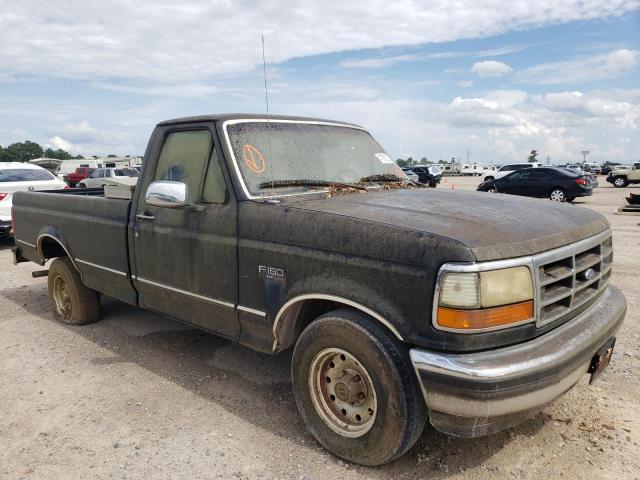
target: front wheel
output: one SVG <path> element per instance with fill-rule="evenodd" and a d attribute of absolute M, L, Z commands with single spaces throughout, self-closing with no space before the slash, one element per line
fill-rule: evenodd
<path fill-rule="evenodd" d="M 616 177 L 613 182 L 614 187 L 619 188 L 623 188 L 627 186 L 628 185 L 628 181 L 626 178 L 622 177 Z"/>
<path fill-rule="evenodd" d="M 313 321 L 302 333 L 296 344 L 292 360 L 292 380 L 295 399 L 302 417 L 311 433 L 321 444 L 335 455 L 351 462 L 369 466 L 381 465 L 392 461 L 404 454 L 418 439 L 426 422 L 426 409 L 416 375 L 411 365 L 406 348 L 374 320 L 347 309 L 328 313 Z"/>
<path fill-rule="evenodd" d="M 50 267 L 48 275 L 48 297 L 50 306 L 53 311 L 55 319 L 63 323 L 73 325 L 82 325 L 94 322 L 99 319 L 100 307 L 100 300 L 98 292 L 87 287 L 83 284 L 79 273 L 68 257 L 55 258 Z"/>
<path fill-rule="evenodd" d="M 560 188 L 556 188 L 551 191 L 549 198 L 553 201 L 561 202 L 565 202 L 567 200 L 567 196 L 564 190 Z"/>

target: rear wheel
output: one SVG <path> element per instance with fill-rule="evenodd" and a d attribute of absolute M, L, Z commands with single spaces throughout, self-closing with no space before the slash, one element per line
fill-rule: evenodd
<path fill-rule="evenodd" d="M 335 455 L 352 462 L 372 466 L 391 462 L 407 451 L 419 437 L 426 422 L 426 409 L 416 376 L 409 359 L 406 347 L 371 319 L 351 310 L 339 310 L 322 315 L 305 329 L 296 343 L 292 361 L 292 381 L 295 398 L 301 414 L 309 430 L 320 443 Z"/>
<path fill-rule="evenodd" d="M 616 177 L 613 181 L 613 183 L 614 187 L 621 188 L 625 187 L 628 185 L 628 181 L 626 178 L 622 177 Z"/>
<path fill-rule="evenodd" d="M 48 278 L 48 293 L 49 303 L 56 319 L 62 323 L 73 325 L 82 325 L 94 322 L 99 319 L 100 307 L 99 293 L 87 287 L 83 284 L 79 273 L 67 256 L 54 259 L 49 269 Z"/>
<path fill-rule="evenodd" d="M 567 196 L 565 191 L 561 188 L 554 188 L 551 192 L 549 196 L 549 198 L 553 201 L 564 202 L 567 200 Z"/>

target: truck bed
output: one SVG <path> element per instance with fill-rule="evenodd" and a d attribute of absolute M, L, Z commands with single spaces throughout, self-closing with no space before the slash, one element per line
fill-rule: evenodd
<path fill-rule="evenodd" d="M 15 238 L 19 256 L 43 264 L 46 259 L 59 255 L 62 247 L 81 274 L 83 281 L 87 286 L 132 304 L 136 304 L 136 294 L 130 279 L 127 230 L 131 205 L 129 200 L 104 198 L 104 189 L 64 190 L 37 192 L 18 192 L 14 197 L 13 215 L 15 226 Z M 103 244 L 103 248 L 96 247 Z"/>

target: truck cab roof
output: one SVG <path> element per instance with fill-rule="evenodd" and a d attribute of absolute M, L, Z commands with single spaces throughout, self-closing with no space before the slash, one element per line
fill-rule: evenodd
<path fill-rule="evenodd" d="M 279 115 L 253 114 L 249 113 L 223 113 L 219 114 L 214 114 L 195 116 L 176 118 L 160 122 L 156 126 L 163 126 L 177 124 L 203 122 L 223 122 L 231 120 L 265 120 L 269 119 L 278 120 L 286 120 L 304 122 L 320 122 L 359 128 L 364 130 L 364 127 L 356 124 L 340 121 L 310 117 Z"/>

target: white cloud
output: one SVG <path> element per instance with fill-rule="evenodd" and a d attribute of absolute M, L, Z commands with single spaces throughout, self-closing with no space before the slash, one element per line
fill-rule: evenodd
<path fill-rule="evenodd" d="M 461 80 L 457 82 L 458 86 L 462 88 L 469 88 L 473 86 L 473 80 Z"/>
<path fill-rule="evenodd" d="M 501 127 L 514 126 L 518 125 L 518 118 L 512 113 L 501 107 L 497 102 L 482 98 L 470 98 L 456 97 L 451 103 L 448 108 L 449 118 L 449 123 L 454 126 L 461 127 Z"/>
<path fill-rule="evenodd" d="M 349 59 L 341 62 L 340 65 L 346 68 L 385 68 L 396 64 L 415 60 L 417 58 L 413 55 L 400 55 L 401 56 L 359 59 Z"/>
<path fill-rule="evenodd" d="M 0 51 L 0 61 L 6 75 L 53 75 L 96 80 L 142 78 L 156 81 L 195 82 L 229 72 L 248 71 L 261 64 L 260 34 L 265 34 L 267 61 L 277 63 L 293 58 L 349 50 L 445 42 L 486 36 L 543 25 L 622 15 L 638 8 L 637 0 L 565 0 L 560 6 L 556 0 L 542 0 L 534 2 L 504 2 L 500 0 L 441 2 L 371 0 L 365 3 L 301 0 L 292 8 L 289 0 L 230 2 L 168 2 L 153 0 L 95 2 L 80 0 L 28 0 L 20 1 L 0 0 L 0 26 L 3 47 Z"/>
<path fill-rule="evenodd" d="M 519 82 L 545 85 L 558 84 L 578 84 L 591 81 L 613 78 L 620 76 L 632 69 L 638 62 L 639 54 L 638 50 L 620 49 L 607 53 L 581 57 L 571 60 L 547 63 L 541 64 L 519 71 L 516 77 Z"/>
<path fill-rule="evenodd" d="M 503 107 L 511 107 L 522 103 L 527 100 L 528 96 L 527 92 L 520 90 L 508 90 L 503 89 L 490 91 L 485 95 L 487 99 L 495 102 L 499 105 Z"/>
<path fill-rule="evenodd" d="M 578 91 L 570 92 L 550 93 L 543 96 L 536 97 L 537 103 L 544 108 L 554 112 L 561 112 L 571 115 L 574 122 L 583 122 L 598 119 L 608 119 L 628 128 L 636 128 L 636 120 L 640 114 L 640 107 L 627 102 L 623 102 L 597 97 L 599 96 L 588 95 Z"/>
<path fill-rule="evenodd" d="M 57 149 L 61 149 L 74 154 L 80 150 L 76 146 L 58 136 L 49 139 L 50 144 Z"/>
<path fill-rule="evenodd" d="M 498 77 L 506 75 L 512 72 L 514 70 L 510 66 L 505 63 L 498 61 L 482 61 L 474 63 L 474 64 L 470 71 L 482 77 Z"/>
<path fill-rule="evenodd" d="M 536 148 L 545 155 L 550 155 L 554 161 L 574 161 L 578 159 L 580 150 L 586 149 L 591 150 L 593 159 L 597 161 L 613 160 L 628 161 L 634 158 L 634 148 L 638 149 L 637 120 L 640 115 L 640 98 L 634 103 L 616 100 L 597 92 L 559 92 L 531 96 L 520 90 L 495 90 L 482 97 L 468 98 L 458 97 L 442 110 L 443 119 L 448 125 L 466 132 L 481 132 L 482 143 L 476 141 L 474 147 L 491 152 L 495 159 L 524 158 L 525 153 L 532 148 Z M 634 91 L 617 91 L 616 96 L 634 98 Z"/>

